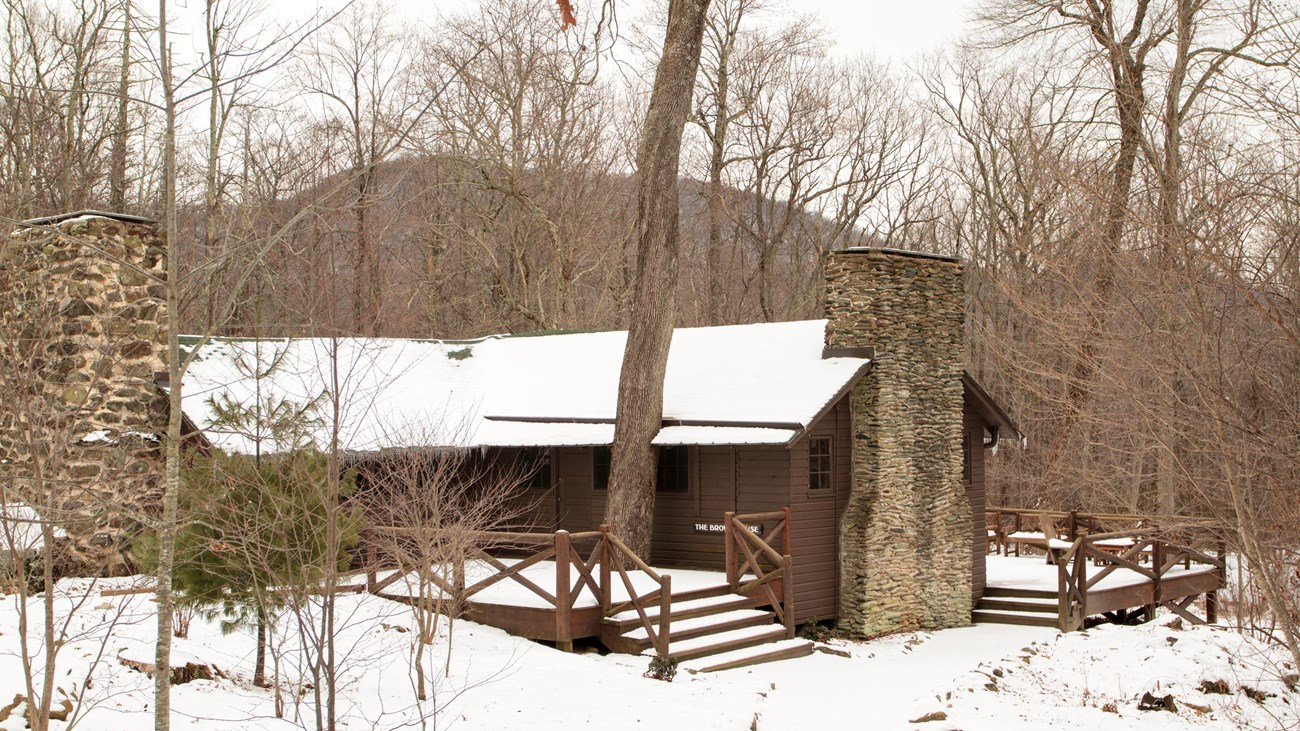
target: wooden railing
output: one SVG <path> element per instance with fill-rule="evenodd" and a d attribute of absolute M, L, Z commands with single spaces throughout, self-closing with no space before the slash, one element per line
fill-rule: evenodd
<path fill-rule="evenodd" d="M 758 589 L 762 589 L 786 630 L 787 638 L 793 638 L 795 634 L 794 583 L 791 538 L 791 509 L 787 507 L 781 510 L 763 513 L 739 514 L 728 512 L 724 514 L 725 558 L 727 579 L 731 591 L 748 595 Z M 775 525 L 760 536 L 750 529 L 773 520 Z M 778 598 L 773 586 L 779 579 L 782 585 L 782 595 Z M 742 579 L 749 575 L 754 577 L 742 583 Z M 780 540 L 780 551 L 775 547 Z"/>
<path fill-rule="evenodd" d="M 1146 607 L 1149 612 L 1162 605 L 1193 623 L 1202 623 L 1200 619 L 1187 612 L 1187 608 L 1196 595 L 1166 599 L 1161 585 L 1170 572 L 1180 564 L 1189 569 L 1193 563 L 1217 569 L 1221 578 L 1225 569 L 1224 548 L 1221 542 L 1217 543 L 1217 556 L 1209 554 L 1205 548 L 1194 548 L 1168 539 L 1160 534 L 1145 530 L 1129 530 L 1079 536 L 1057 561 L 1058 581 L 1058 626 L 1063 631 L 1082 629 L 1089 614 L 1088 593 L 1119 568 L 1130 570 L 1151 581 L 1151 603 Z M 1216 621 L 1217 605 L 1213 593 L 1207 595 L 1206 610 L 1208 622 Z M 1149 565 L 1143 565 L 1143 559 L 1149 560 Z M 1214 541 L 1213 536 L 1207 536 L 1207 541 Z M 1089 565 L 1095 568 L 1090 574 Z"/>
<path fill-rule="evenodd" d="M 604 557 L 601 563 L 601 604 L 604 616 L 609 617 L 631 608 L 635 610 L 657 654 L 662 657 L 668 657 L 669 651 L 671 616 L 671 576 L 666 574 L 660 575 L 612 533 L 607 525 L 601 525 L 600 532 L 603 537 L 601 544 L 604 548 Z M 657 583 L 657 587 L 639 597 L 623 564 L 630 563 Z M 612 606 L 611 576 L 613 571 L 617 571 L 629 597 L 628 601 Z M 657 627 L 646 611 L 647 602 L 657 601 L 659 606 Z"/>
<path fill-rule="evenodd" d="M 659 574 L 612 533 L 605 524 L 599 530 L 573 533 L 562 530 L 550 533 L 506 532 L 475 532 L 468 536 L 468 546 L 450 568 L 450 581 L 435 571 L 424 577 L 459 604 L 503 581 L 511 581 L 529 590 L 554 610 L 556 644 L 566 649 L 571 648 L 573 639 L 572 614 L 584 591 L 588 590 L 606 618 L 630 609 L 635 610 L 657 654 L 667 656 L 670 635 L 671 615 L 671 576 Z M 372 552 L 367 561 L 367 590 L 376 594 L 402 578 L 414 568 L 399 561 L 391 576 L 377 580 L 378 560 Z M 554 591 L 549 591 L 524 575 L 526 570 L 548 560 L 554 560 Z M 380 526 L 368 529 L 372 534 L 408 540 L 424 540 L 428 531 L 395 527 Z M 465 561 L 478 560 L 494 568 L 495 572 L 466 586 Z M 653 580 L 655 585 L 650 591 L 639 594 L 625 566 L 630 564 Z M 488 551 L 507 549 L 527 554 L 520 560 L 508 565 Z M 613 577 L 616 572 L 629 598 L 614 605 Z M 578 549 L 578 543 L 596 542 L 585 558 Z M 651 617 L 646 609 L 658 603 L 658 618 Z M 372 540 L 369 545 L 383 544 Z"/>
<path fill-rule="evenodd" d="M 1018 556 L 1020 543 L 1004 541 L 1007 535 L 1022 532 L 1038 533 L 1046 518 L 1059 528 L 1058 535 L 1048 537 L 1073 541 L 1081 536 L 1124 530 L 1144 530 L 1149 533 L 1173 533 L 1182 532 L 1205 533 L 1217 525 L 1211 519 L 1192 516 L 1171 516 L 1118 513 L 1103 513 L 996 507 L 988 507 L 986 511 L 986 527 L 995 534 L 989 537 L 1000 550 L 1014 545 Z"/>

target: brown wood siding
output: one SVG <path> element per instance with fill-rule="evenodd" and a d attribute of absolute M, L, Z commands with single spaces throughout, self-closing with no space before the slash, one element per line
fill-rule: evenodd
<path fill-rule="evenodd" d="M 695 532 L 694 525 L 698 522 L 721 523 L 726 512 L 737 510 L 737 493 L 744 480 L 743 470 L 737 469 L 746 459 L 737 448 L 722 446 L 699 446 L 691 449 L 691 489 L 686 495 L 661 493 L 656 497 L 655 528 L 652 548 L 653 560 L 657 565 L 724 571 L 724 543 L 722 534 Z"/>
<path fill-rule="evenodd" d="M 831 620 L 837 617 L 839 579 L 838 542 L 841 495 L 848 488 L 847 436 L 846 421 L 840 418 L 843 411 L 848 411 L 844 400 L 811 427 L 806 435 L 790 447 L 790 488 L 793 530 L 792 550 L 795 569 L 795 621 L 802 622 L 812 619 Z M 809 438 L 827 437 L 831 439 L 832 485 L 829 490 L 809 490 Z"/>
<path fill-rule="evenodd" d="M 987 503 L 985 481 L 983 436 L 984 426 L 982 419 L 968 403 L 964 410 L 964 437 L 966 441 L 969 465 L 964 467 L 965 486 L 972 513 L 973 537 L 972 560 L 972 596 L 975 601 L 983 596 L 986 580 L 986 559 L 988 542 L 985 509 Z"/>
<path fill-rule="evenodd" d="M 838 618 L 838 604 L 840 588 L 838 573 L 841 565 L 839 549 L 843 518 L 852 488 L 852 415 L 850 399 L 847 395 L 836 407 L 834 411 L 836 422 L 836 451 L 835 456 L 837 484 L 835 529 L 837 550 L 836 558 L 837 580 L 835 613 L 827 618 Z"/>
<path fill-rule="evenodd" d="M 592 448 L 588 447 L 566 447 L 553 449 L 553 463 L 555 467 L 558 518 L 557 527 L 572 532 L 591 530 L 597 527 L 603 514 L 604 500 L 602 492 L 599 509 L 594 505 Z"/>
<path fill-rule="evenodd" d="M 528 480 L 519 478 L 528 468 L 521 465 L 519 461 L 524 451 L 519 449 L 491 449 L 468 460 L 465 468 L 469 474 L 481 475 L 485 473 L 491 475 L 490 480 L 506 480 L 517 484 L 517 488 L 501 507 L 504 520 L 502 527 L 513 530 L 548 532 L 555 529 L 555 494 L 552 488 L 531 488 Z"/>
<path fill-rule="evenodd" d="M 851 469 L 851 417 L 847 396 L 810 428 L 809 435 L 832 437 L 833 489 L 825 494 L 808 495 L 808 453 L 807 436 L 791 446 L 691 446 L 690 489 L 685 493 L 659 493 L 656 498 L 651 561 L 655 566 L 724 570 L 723 535 L 695 532 L 696 522 L 721 523 L 725 512 L 767 512 L 791 506 L 797 621 L 832 620 L 837 617 L 839 573 L 839 523 L 847 503 Z M 607 492 L 593 489 L 592 448 L 562 448 L 552 451 L 556 486 L 550 510 L 552 525 L 559 502 L 559 527 L 572 531 L 595 529 L 602 520 Z"/>

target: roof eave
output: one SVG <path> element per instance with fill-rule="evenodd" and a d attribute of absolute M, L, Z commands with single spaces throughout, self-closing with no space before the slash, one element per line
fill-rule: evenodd
<path fill-rule="evenodd" d="M 1019 443 L 1023 440 L 1023 433 L 1007 413 L 985 389 L 971 376 L 969 372 L 963 371 L 962 380 L 965 400 L 971 404 L 987 425 L 993 427 L 1004 435 L 1008 433 L 1014 436 L 1015 441 Z"/>

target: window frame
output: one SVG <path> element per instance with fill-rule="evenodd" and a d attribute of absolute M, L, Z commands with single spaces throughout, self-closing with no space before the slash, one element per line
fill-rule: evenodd
<path fill-rule="evenodd" d="M 554 456 L 550 447 L 522 447 L 518 453 L 517 462 L 520 469 L 529 469 L 535 467 L 526 477 L 526 490 L 549 490 L 555 487 L 554 472 Z"/>
<path fill-rule="evenodd" d="M 835 485 L 834 454 L 834 438 L 830 436 L 810 436 L 808 442 L 808 490 L 810 494 L 815 495 L 833 494 Z M 814 454 L 814 444 L 825 444 L 824 453 Z M 824 460 L 824 469 L 814 469 L 814 460 Z M 814 484 L 814 476 L 824 477 L 824 484 Z M 817 482 L 821 482 L 820 478 Z"/>
<path fill-rule="evenodd" d="M 657 496 L 683 497 L 692 495 L 692 466 L 691 447 L 687 445 L 673 445 L 657 447 L 657 458 L 655 482 L 655 491 Z M 665 489 L 665 467 L 670 468 L 677 473 L 673 481 L 678 486 L 671 489 Z M 668 455 L 681 455 L 677 460 L 665 459 Z M 667 464 L 674 460 L 676 464 Z"/>
<path fill-rule="evenodd" d="M 691 445 L 672 445 L 657 447 L 655 485 L 656 494 L 671 497 L 689 496 L 693 494 L 694 484 L 692 465 L 693 459 Z M 612 463 L 612 452 L 610 446 L 592 446 L 592 490 L 598 492 L 608 492 L 609 468 Z M 678 473 L 675 482 L 682 486 L 673 489 L 664 489 L 664 470 L 669 466 Z M 680 454 L 679 462 L 675 465 L 666 466 L 665 455 Z"/>
<path fill-rule="evenodd" d="M 602 492 L 607 492 L 612 454 L 611 447 L 598 445 L 592 447 L 592 490 Z M 602 471 L 601 455 L 605 457 Z M 604 481 L 600 480 L 603 471 Z"/>

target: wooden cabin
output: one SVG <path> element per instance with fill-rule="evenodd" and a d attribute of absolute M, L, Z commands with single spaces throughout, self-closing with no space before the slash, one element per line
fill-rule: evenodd
<path fill-rule="evenodd" d="M 665 386 L 665 423 L 659 437 L 659 474 L 651 561 L 655 566 L 724 570 L 723 514 L 754 513 L 791 508 L 796 621 L 837 618 L 840 562 L 839 527 L 851 488 L 851 391 L 873 366 L 871 350 L 829 351 L 824 346 L 825 320 L 676 330 Z M 580 532 L 597 528 L 603 522 L 613 427 L 613 410 L 624 332 L 489 338 L 471 342 L 364 340 L 211 341 L 186 378 L 186 415 L 199 424 L 213 424 L 206 396 L 218 390 L 237 400 L 250 397 L 258 384 L 237 374 L 231 363 L 252 358 L 279 364 L 260 386 L 292 400 L 310 400 L 314 376 L 330 358 L 342 359 L 355 378 L 353 389 L 365 406 L 343 424 L 346 450 L 356 455 L 396 448 L 453 446 L 478 450 L 482 459 L 514 461 L 537 468 L 519 502 L 530 510 L 518 521 L 533 530 Z M 964 474 L 972 519 L 972 581 L 983 585 L 984 450 L 1015 425 L 968 375 L 965 379 Z M 219 447 L 244 452 L 253 446 L 246 436 L 209 426 L 204 432 Z"/>
<path fill-rule="evenodd" d="M 850 488 L 850 403 L 844 392 L 787 444 L 747 445 L 687 444 L 661 447 L 651 562 L 656 566 L 724 570 L 723 516 L 726 512 L 758 513 L 791 508 L 797 622 L 837 618 L 839 575 L 839 526 Z M 507 453 L 523 463 L 542 465 L 524 501 L 535 507 L 526 524 L 545 530 L 588 531 L 603 523 L 610 454 L 608 445 L 518 448 Z M 965 391 L 963 479 L 971 508 L 973 534 L 971 564 L 975 600 L 983 593 L 986 549 L 984 471 L 985 451 L 994 446 L 999 434 L 1014 433 L 1015 425 L 971 377 L 962 379 Z"/>

